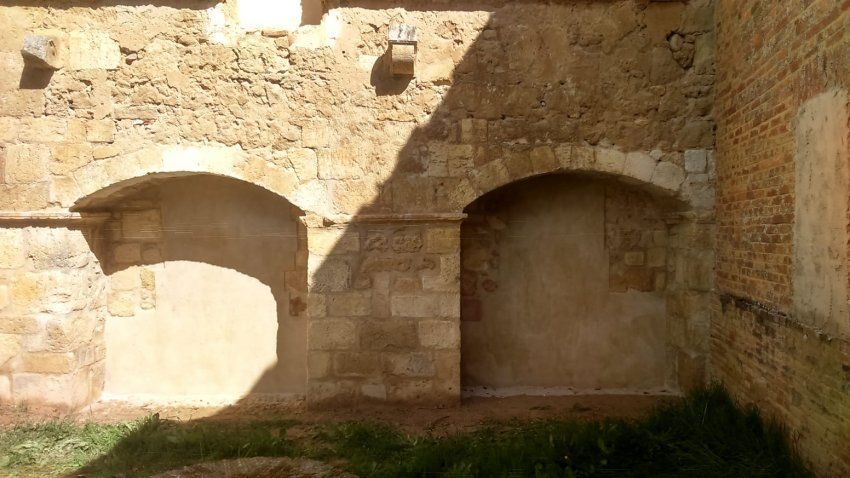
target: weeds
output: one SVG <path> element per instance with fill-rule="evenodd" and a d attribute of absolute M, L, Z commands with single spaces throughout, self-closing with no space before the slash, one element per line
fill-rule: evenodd
<path fill-rule="evenodd" d="M 720 387 L 713 387 L 657 409 L 643 421 L 606 420 L 602 421 L 554 420 L 494 425 L 473 432 L 445 437 L 406 435 L 385 424 L 360 422 L 321 425 L 314 437 L 295 442 L 284 437 L 292 421 L 248 422 L 203 422 L 180 423 L 161 420 L 155 415 L 141 421 L 110 425 L 57 422 L 15 427 L 0 434 L 0 476 L 57 476 L 73 470 L 73 476 L 108 477 L 140 477 L 202 461 L 259 456 L 299 456 L 344 462 L 350 471 L 364 477 L 669 477 L 811 477 L 787 443 L 784 429 L 761 418 L 755 409 L 738 407 Z"/>
<path fill-rule="evenodd" d="M 713 388 L 690 395 L 686 400 L 658 408 L 646 420 L 639 422 L 612 420 L 596 422 L 566 421 L 546 421 L 495 426 L 472 433 L 445 438 L 405 436 L 383 424 L 354 422 L 329 427 L 323 438 L 333 447 L 325 454 L 347 458 L 352 472 L 365 477 L 628 477 L 807 477 L 811 476 L 787 444 L 785 432 L 781 427 L 763 420 L 754 408 L 739 408 L 720 387 Z"/>

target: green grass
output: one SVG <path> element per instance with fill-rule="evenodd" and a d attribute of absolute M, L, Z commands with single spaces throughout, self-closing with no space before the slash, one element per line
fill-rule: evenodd
<path fill-rule="evenodd" d="M 721 388 L 715 388 L 690 395 L 686 400 L 658 408 L 646 420 L 639 422 L 616 420 L 593 422 L 569 421 L 546 421 L 495 426 L 469 434 L 443 438 L 405 436 L 385 425 L 364 423 L 349 423 L 336 426 L 326 432 L 325 440 L 332 445 L 327 455 L 346 457 L 354 474 L 372 477 L 641 477 L 806 477 L 811 476 L 788 446 L 784 430 L 775 424 L 765 423 L 754 408 L 744 409 L 737 406 Z"/>
<path fill-rule="evenodd" d="M 85 476 L 145 476 L 197 462 L 250 456 L 303 456 L 323 460 L 342 460 L 352 472 L 364 477 L 784 477 L 811 477 L 789 446 L 783 428 L 763 420 L 755 409 L 738 407 L 721 388 L 714 387 L 659 408 L 643 421 L 606 420 L 602 421 L 551 420 L 493 425 L 470 433 L 445 437 L 406 435 L 386 424 L 358 422 L 329 424 L 319 427 L 314 435 L 299 441 L 285 439 L 286 431 L 295 422 L 209 422 L 177 423 L 160 420 L 155 416 L 139 422 L 112 425 L 57 423 L 19 426 L 0 435 L 0 476 L 6 469 L 10 476 L 54 476 L 79 469 Z"/>
<path fill-rule="evenodd" d="M 156 414 L 143 420 L 120 424 L 108 425 L 91 423 L 80 425 L 69 422 L 53 422 L 19 426 L 0 435 L 0 476 L 5 476 L 1 470 L 6 469 L 11 477 L 33 477 L 58 476 L 64 472 L 79 470 L 84 476 L 101 477 L 145 477 L 160 472 L 199 462 L 233 458 L 261 456 L 292 456 L 295 450 L 295 445 L 284 437 L 285 431 L 294 422 L 288 421 L 239 423 L 223 422 L 206 422 L 184 423 L 161 420 Z"/>

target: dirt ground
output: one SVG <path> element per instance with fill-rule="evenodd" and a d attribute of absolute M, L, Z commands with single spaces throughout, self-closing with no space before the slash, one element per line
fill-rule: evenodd
<path fill-rule="evenodd" d="M 410 433 L 427 432 L 441 434 L 469 431 L 489 422 L 502 422 L 516 419 L 524 421 L 549 418 L 579 418 L 588 420 L 610 417 L 635 419 L 643 416 L 654 406 L 665 401 L 678 400 L 673 396 L 643 395 L 578 395 L 572 396 L 484 398 L 480 397 L 464 399 L 460 407 L 437 407 L 402 405 L 369 405 L 323 410 L 307 409 L 302 402 L 283 403 L 259 400 L 242 400 L 238 404 L 227 406 L 184 405 L 155 403 L 132 403 L 116 401 L 100 401 L 73 413 L 64 413 L 48 408 L 13 406 L 0 406 L 0 427 L 57 419 L 67 419 L 82 422 L 90 421 L 104 423 L 129 421 L 158 413 L 161 419 L 187 422 L 194 420 L 293 420 L 306 427 L 320 423 L 355 420 L 378 421 L 394 425 Z"/>

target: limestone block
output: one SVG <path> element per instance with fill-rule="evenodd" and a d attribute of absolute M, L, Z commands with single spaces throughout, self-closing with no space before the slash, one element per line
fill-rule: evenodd
<path fill-rule="evenodd" d="M 7 143 L 12 143 L 18 138 L 21 127 L 21 122 L 19 119 L 15 118 L 0 117 L 0 142 Z"/>
<path fill-rule="evenodd" d="M 348 262 L 342 259 L 333 259 L 322 256 L 311 255 L 308 265 L 308 286 L 311 291 L 317 292 L 340 291 L 348 289 L 351 284 L 351 267 Z"/>
<path fill-rule="evenodd" d="M 321 318 L 327 316 L 327 311 L 326 296 L 322 294 L 311 292 L 307 297 L 307 316 L 311 318 Z"/>
<path fill-rule="evenodd" d="M 388 391 L 388 399 L 401 402 L 418 401 L 431 399 L 433 394 L 433 380 L 423 380 L 405 380 L 393 381 Z"/>
<path fill-rule="evenodd" d="M 361 393 L 364 397 L 382 401 L 387 399 L 387 388 L 385 384 L 377 383 L 368 383 L 362 385 L 360 389 Z"/>
<path fill-rule="evenodd" d="M 418 348 L 418 342 L 416 325 L 414 322 L 405 320 L 374 320 L 363 323 L 361 334 L 361 347 L 365 350 L 373 350 L 377 351 L 390 350 L 414 350 Z"/>
<path fill-rule="evenodd" d="M 307 397 L 309 402 L 314 403 L 334 404 L 339 403 L 343 404 L 350 403 L 356 398 L 357 382 L 349 380 L 341 380 L 319 381 L 313 380 L 308 383 L 308 388 Z"/>
<path fill-rule="evenodd" d="M 571 153 L 571 168 L 580 171 L 591 171 L 595 170 L 596 156 L 595 157 L 596 149 L 592 147 L 584 146 L 573 146 Z"/>
<path fill-rule="evenodd" d="M 327 296 L 328 315 L 334 317 L 349 317 L 368 316 L 371 312 L 371 306 L 372 296 L 371 292 L 346 292 L 348 293 L 332 294 Z"/>
<path fill-rule="evenodd" d="M 707 163 L 707 150 L 687 150 L 684 155 L 685 163 L 685 171 L 688 173 L 703 173 L 706 171 Z"/>
<path fill-rule="evenodd" d="M 50 149 L 48 146 L 39 144 L 15 144 L 7 146 L 6 155 L 5 177 L 7 183 L 16 184 L 21 184 L 32 183 L 45 180 L 49 171 Z"/>
<path fill-rule="evenodd" d="M 116 41 L 112 40 L 107 33 L 94 31 L 74 31 L 70 33 L 68 44 L 69 48 L 69 54 L 68 67 L 73 70 L 102 69 L 111 70 L 119 68 L 121 57 L 119 45 Z"/>
<path fill-rule="evenodd" d="M 669 162 L 662 161 L 657 164 L 652 176 L 651 183 L 662 188 L 672 191 L 678 191 L 682 184 L 685 178 L 685 172 L 678 166 Z"/>
<path fill-rule="evenodd" d="M 141 276 L 139 272 L 139 268 L 134 267 L 130 267 L 116 272 L 109 276 L 109 286 L 114 291 L 132 291 L 140 289 L 142 285 Z"/>
<path fill-rule="evenodd" d="M 15 117 L 32 116 L 42 116 L 45 110 L 45 96 L 44 89 L 36 89 L 24 90 L 17 89 L 8 91 L 0 91 L 0 116 L 11 116 Z"/>
<path fill-rule="evenodd" d="M 412 76 L 415 72 L 415 68 L 417 47 L 413 44 L 391 44 L 389 48 L 390 67 L 391 73 L 395 76 Z"/>
<path fill-rule="evenodd" d="M 457 292 L 460 286 L 460 261 L 457 255 L 440 256 L 440 266 L 437 273 L 422 274 L 422 285 L 424 290 L 429 291 L 434 291 Z"/>
<path fill-rule="evenodd" d="M 515 180 L 525 178 L 533 174 L 530 156 L 530 152 L 526 150 L 522 150 L 518 151 L 508 151 L 504 153 L 505 155 L 504 164 L 511 178 Z"/>
<path fill-rule="evenodd" d="M 63 207 L 70 208 L 83 194 L 73 177 L 65 176 L 53 176 L 49 182 L 49 198 L 51 203 L 58 204 Z"/>
<path fill-rule="evenodd" d="M 89 392 L 90 384 L 86 374 L 80 372 L 71 374 L 52 374 L 16 373 L 12 374 L 13 390 L 13 400 L 17 402 L 44 404 L 68 408 L 76 407 L 89 399 Z"/>
<path fill-rule="evenodd" d="M 88 300 L 81 285 L 87 280 L 78 273 L 64 273 L 59 271 L 36 272 L 13 276 L 9 284 L 11 306 L 16 313 L 25 314 L 41 312 L 62 314 L 81 309 Z"/>
<path fill-rule="evenodd" d="M 335 375 L 343 377 L 355 377 L 373 376 L 379 374 L 382 369 L 382 360 L 380 354 L 373 352 L 341 352 L 334 355 L 334 369 Z"/>
<path fill-rule="evenodd" d="M 423 251 L 427 253 L 454 253 L 458 251 L 460 247 L 460 229 L 458 225 L 451 227 L 428 228 L 425 232 L 425 242 Z"/>
<path fill-rule="evenodd" d="M 418 334 L 420 345 L 423 347 L 437 349 L 457 349 L 460 345 L 460 330 L 459 325 L 456 321 L 438 320 L 423 320 L 418 322 Z"/>
<path fill-rule="evenodd" d="M 391 298 L 391 313 L 393 317 L 427 318 L 434 317 L 455 317 L 459 316 L 459 297 L 452 294 L 432 294 L 426 295 L 396 295 Z M 456 300 L 457 304 L 453 304 Z"/>
<path fill-rule="evenodd" d="M 596 152 L 596 168 L 600 171 L 619 175 L 623 173 L 626 156 L 623 152 L 610 148 L 598 148 Z"/>
<path fill-rule="evenodd" d="M 70 352 L 62 353 L 34 352 L 21 354 L 20 361 L 15 371 L 37 373 L 62 374 L 72 372 L 77 366 L 76 356 Z"/>
<path fill-rule="evenodd" d="M 391 241 L 391 246 L 393 251 L 401 253 L 411 253 L 420 251 L 423 245 L 422 234 L 418 231 L 414 231 L 408 230 L 406 231 L 399 231 L 393 234 Z"/>
<path fill-rule="evenodd" d="M 48 34 L 29 34 L 25 36 L 21 49 L 21 53 L 27 66 L 38 69 L 57 70 L 61 68 L 65 65 L 67 53 L 67 45 L 64 36 L 56 33 Z"/>
<path fill-rule="evenodd" d="M 8 367 L 10 361 L 20 353 L 22 349 L 22 341 L 20 335 L 4 334 L 0 334 L 0 370 Z"/>
<path fill-rule="evenodd" d="M 91 343 L 102 324 L 101 316 L 95 313 L 87 313 L 69 317 L 49 316 L 43 316 L 39 319 L 44 323 L 46 334 L 46 351 L 63 352 L 76 350 Z"/>
<path fill-rule="evenodd" d="M 287 157 L 291 166 L 298 177 L 299 181 L 304 182 L 318 178 L 318 160 L 315 150 L 307 148 L 298 148 L 287 151 Z"/>
<path fill-rule="evenodd" d="M 119 317 L 131 317 L 135 315 L 136 311 L 140 306 L 140 295 L 138 291 L 111 291 L 107 297 L 107 310 L 112 316 Z"/>
<path fill-rule="evenodd" d="M 35 334 L 40 330 L 39 321 L 35 316 L 16 316 L 12 317 L 0 317 L 0 334 L 17 334 L 21 335 L 28 334 Z"/>
<path fill-rule="evenodd" d="M 325 256 L 337 254 L 346 254 L 359 252 L 360 248 L 360 242 L 359 233 L 355 231 L 351 231 L 346 228 L 311 228 L 308 232 L 308 251 L 312 254 L 320 256 Z"/>
<path fill-rule="evenodd" d="M 51 146 L 51 155 L 50 172 L 57 175 L 65 175 L 72 172 L 90 162 L 94 159 L 91 146 L 86 143 L 59 143 Z"/>
<path fill-rule="evenodd" d="M 692 173 L 687 176 L 682 188 L 682 193 L 688 200 L 694 209 L 710 210 L 714 208 L 715 202 L 715 190 L 714 183 L 710 181 L 710 175 L 701 173 L 700 174 Z"/>
<path fill-rule="evenodd" d="M 560 144 L 554 148 L 554 153 L 556 158 L 561 168 L 567 170 L 572 169 L 573 155 L 573 149 L 572 145 L 564 143 L 566 144 Z"/>
<path fill-rule="evenodd" d="M 102 120 L 93 120 L 87 123 L 87 131 L 86 136 L 88 141 L 94 143 L 110 143 L 114 141 L 116 127 L 114 121 L 107 119 Z"/>
<path fill-rule="evenodd" d="M 308 353 L 308 374 L 311 379 L 325 378 L 330 374 L 332 367 L 332 358 L 331 353 L 327 352 L 312 351 Z"/>
<path fill-rule="evenodd" d="M 643 152 L 631 152 L 626 155 L 623 171 L 623 176 L 645 182 L 650 182 L 656 166 L 656 160 L 648 154 Z"/>
<path fill-rule="evenodd" d="M 7 285 L 0 285 L 0 312 L 10 304 L 9 290 Z"/>
<path fill-rule="evenodd" d="M 81 232 L 63 229 L 39 228 L 32 228 L 27 231 L 29 254 L 35 269 L 49 269 L 80 268 L 91 262 L 92 257 L 88 243 Z"/>
<path fill-rule="evenodd" d="M 356 345 L 357 341 L 357 330 L 355 325 L 352 321 L 339 319 L 321 319 L 311 321 L 309 329 L 309 336 L 308 343 L 311 350 L 345 350 L 350 349 Z"/>
<path fill-rule="evenodd" d="M 337 140 L 337 135 L 333 129 L 327 121 L 312 121 L 302 126 L 302 143 L 305 147 L 312 148 L 324 148 L 336 146 Z"/>
<path fill-rule="evenodd" d="M 462 143 L 470 143 L 483 142 L 487 141 L 487 121 L 483 119 L 468 118 L 460 119 L 460 139 Z"/>
<path fill-rule="evenodd" d="M 45 143 L 60 142 L 64 141 L 67 129 L 67 123 L 64 119 L 47 117 L 41 118 L 27 118 L 22 120 L 19 136 L 20 141 L 26 143 Z"/>
<path fill-rule="evenodd" d="M 433 377 L 436 373 L 436 368 L 433 359 L 430 354 L 422 353 L 407 353 L 403 354 L 389 354 L 385 356 L 385 368 L 388 373 L 403 377 Z"/>
<path fill-rule="evenodd" d="M 22 267 L 25 262 L 24 232 L 22 229 L 8 229 L 0 228 L 0 269 L 16 269 Z"/>
<path fill-rule="evenodd" d="M 531 161 L 534 174 L 540 174 L 550 172 L 559 169 L 560 164 L 553 150 L 549 145 L 535 147 L 531 152 Z"/>
<path fill-rule="evenodd" d="M 494 160 L 478 168 L 474 173 L 474 180 L 475 190 L 483 194 L 490 191 L 509 182 L 511 177 L 503 161 Z"/>

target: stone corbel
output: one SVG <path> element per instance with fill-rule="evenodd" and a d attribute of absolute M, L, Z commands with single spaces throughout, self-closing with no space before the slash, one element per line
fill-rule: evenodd
<path fill-rule="evenodd" d="M 67 54 L 67 43 L 62 34 L 51 32 L 46 32 L 37 34 L 33 33 L 25 36 L 21 50 L 21 53 L 27 68 L 55 71 L 65 67 Z"/>
<path fill-rule="evenodd" d="M 416 27 L 404 24 L 396 24 L 391 26 L 388 34 L 389 44 L 390 69 L 393 76 L 413 76 L 415 71 L 415 61 L 417 49 L 417 40 Z"/>

